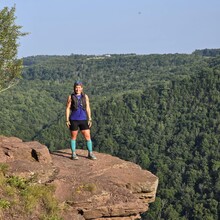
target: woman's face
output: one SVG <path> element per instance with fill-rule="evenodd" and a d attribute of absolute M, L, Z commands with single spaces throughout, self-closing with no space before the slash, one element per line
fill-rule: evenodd
<path fill-rule="evenodd" d="M 77 85 L 77 87 L 76 85 L 74 90 L 75 94 L 81 94 L 83 90 L 83 87 L 81 85 Z"/>

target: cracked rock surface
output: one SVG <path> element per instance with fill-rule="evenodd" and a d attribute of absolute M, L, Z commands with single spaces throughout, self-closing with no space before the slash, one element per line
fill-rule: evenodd
<path fill-rule="evenodd" d="M 47 147 L 35 141 L 31 142 L 26 142 L 14 137 L 0 137 L 0 163 L 7 163 L 10 167 L 10 173 L 28 178 L 37 173 L 38 183 L 44 183 L 56 185 L 55 196 L 60 203 L 64 203 L 68 205 L 68 209 L 63 214 L 63 219 L 67 220 L 85 220 L 89 219 L 100 220 L 134 220 L 140 218 L 140 214 L 147 211 L 150 203 L 154 201 L 158 184 L 158 178 L 150 172 L 131 162 L 125 161 L 107 154 L 100 153 L 93 151 L 98 160 L 92 160 L 88 159 L 86 150 L 76 150 L 79 160 L 71 160 L 71 149 L 60 150 L 52 153 L 49 152 Z"/>

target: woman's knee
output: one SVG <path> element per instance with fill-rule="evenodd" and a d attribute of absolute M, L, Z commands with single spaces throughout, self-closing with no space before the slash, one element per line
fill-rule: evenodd
<path fill-rule="evenodd" d="M 71 138 L 74 140 L 77 138 L 78 132 L 76 131 L 72 131 L 71 134 Z"/>
<path fill-rule="evenodd" d="M 84 137 L 86 140 L 90 140 L 91 138 L 90 134 L 90 130 L 82 130 L 82 133 Z"/>

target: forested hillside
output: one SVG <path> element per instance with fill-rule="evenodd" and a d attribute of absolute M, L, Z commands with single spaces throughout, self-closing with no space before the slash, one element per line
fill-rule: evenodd
<path fill-rule="evenodd" d="M 0 99 L 1 110 L 0 115 L 0 134 L 19 137 L 25 140 L 37 140 L 46 145 L 51 151 L 69 147 L 69 133 L 65 125 L 65 104 L 67 97 L 71 92 L 74 81 L 80 78 L 85 84 L 85 91 L 90 97 L 93 118 L 92 137 L 94 145 L 94 150 L 111 154 L 136 163 L 149 170 L 159 177 L 159 188 L 156 202 L 150 206 L 150 210 L 142 219 L 204 219 L 217 220 L 220 213 L 219 201 L 220 195 L 220 154 L 219 150 L 220 140 L 220 58 L 217 50 L 213 53 L 209 50 L 207 57 L 204 51 L 196 51 L 192 54 L 139 55 L 131 54 L 124 55 L 90 56 L 77 55 L 65 56 L 41 56 L 24 58 L 24 67 L 23 79 L 18 86 L 1 94 Z M 79 135 L 77 148 L 85 148 L 85 143 Z"/>

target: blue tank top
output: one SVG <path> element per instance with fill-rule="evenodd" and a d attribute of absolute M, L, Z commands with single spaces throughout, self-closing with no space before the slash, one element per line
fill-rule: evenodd
<path fill-rule="evenodd" d="M 83 95 L 76 95 L 76 96 L 78 100 L 78 109 L 76 111 L 72 111 L 70 116 L 70 120 L 87 120 L 87 114 L 85 110 L 84 110 L 82 105 L 81 104 L 80 100 L 82 96 Z"/>

